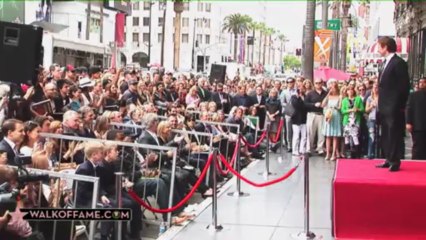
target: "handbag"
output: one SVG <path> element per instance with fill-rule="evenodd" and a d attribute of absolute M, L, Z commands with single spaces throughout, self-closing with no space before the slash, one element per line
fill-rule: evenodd
<path fill-rule="evenodd" d="M 332 108 L 328 108 L 325 110 L 325 114 L 324 114 L 326 122 L 330 122 L 332 120 L 333 114 L 333 110 Z"/>
<path fill-rule="evenodd" d="M 289 103 L 285 106 L 284 110 L 284 114 L 287 116 L 293 117 L 294 116 L 296 111 L 295 110 L 294 106 L 290 103 Z"/>

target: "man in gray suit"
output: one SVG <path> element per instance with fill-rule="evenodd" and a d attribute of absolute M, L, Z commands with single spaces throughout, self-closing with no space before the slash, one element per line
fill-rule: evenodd
<path fill-rule="evenodd" d="M 295 79 L 293 78 L 288 78 L 287 81 L 287 89 L 286 89 L 280 94 L 280 98 L 285 118 L 285 129 L 286 127 L 285 135 L 288 153 L 292 151 L 292 134 L 293 136 L 292 127 L 291 116 L 286 113 L 286 108 L 291 104 L 290 101 L 292 96 L 297 94 L 297 90 L 295 86 Z"/>

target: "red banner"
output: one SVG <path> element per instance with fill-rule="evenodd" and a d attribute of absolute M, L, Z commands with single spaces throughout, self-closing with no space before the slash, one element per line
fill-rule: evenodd
<path fill-rule="evenodd" d="M 124 30 L 126 18 L 125 19 L 126 15 L 123 13 L 117 13 L 116 16 L 115 35 L 115 41 L 117 45 L 117 47 L 123 47 L 124 45 L 125 38 L 124 35 L 125 34 Z"/>

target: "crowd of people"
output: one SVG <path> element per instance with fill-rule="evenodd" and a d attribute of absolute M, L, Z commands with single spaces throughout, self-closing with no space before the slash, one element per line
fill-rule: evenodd
<path fill-rule="evenodd" d="M 169 146 L 178 148 L 173 203 L 181 201 L 198 180 L 199 175 L 206 165 L 210 149 L 208 138 L 190 133 L 199 132 L 213 134 L 213 143 L 230 161 L 241 133 L 250 145 L 255 143 L 265 130 L 271 139 L 279 137 L 282 129 L 284 138 L 277 143 L 257 147 L 241 144 L 241 166 L 246 166 L 255 159 L 264 159 L 265 150 L 276 152 L 278 148 L 284 147 L 295 156 L 306 153 L 324 156 L 325 161 L 334 161 L 339 158 L 380 158 L 378 148 L 378 98 L 379 86 L 377 77 L 354 77 L 347 81 L 332 79 L 306 79 L 300 76 L 282 81 L 264 77 L 254 79 L 237 75 L 234 79 L 226 79 L 222 82 L 212 81 L 203 76 L 195 76 L 191 74 L 162 72 L 143 72 L 132 69 L 103 69 L 97 66 L 76 68 L 71 65 L 62 67 L 55 64 L 39 74 L 37 83 L 31 87 L 22 85 L 22 98 L 8 98 L 8 86 L 0 85 L 0 115 L 3 139 L 0 143 L 1 164 L 17 166 L 16 155 L 32 156 L 32 168 L 53 170 L 65 164 L 77 174 L 100 177 L 99 202 L 105 206 L 117 206 L 114 198 L 116 191 L 113 180 L 115 171 L 125 171 L 125 188 L 132 188 L 142 197 L 155 196 L 159 208 L 168 208 L 172 171 L 173 152 L 144 149 L 137 149 L 90 141 L 83 142 L 69 141 L 61 145 L 58 139 L 41 137 L 39 133 L 50 133 L 92 139 L 99 139 L 138 143 L 155 146 Z M 37 207 L 64 207 L 71 198 L 64 186 L 57 188 L 58 182 L 52 182 L 50 195 L 44 197 L 42 205 L 33 201 L 39 193 L 34 185 L 32 194 L 24 203 Z M 123 207 L 131 208 L 134 213 L 127 239 L 140 239 L 142 213 L 140 206 L 123 190 Z M 75 190 L 77 207 L 90 207 L 93 184 L 83 183 Z M 414 124 L 418 111 L 412 106 L 407 113 L 407 130 L 412 131 L 417 129 L 418 123 Z M 212 196 L 213 180 L 209 179 L 199 185 L 198 190 L 203 197 Z M 178 224 L 191 218 L 182 208 L 173 213 L 173 223 Z M 0 224 L 5 230 L 1 234 L 21 235 L 1 217 Z M 102 239 L 107 239 L 112 233 L 111 223 L 102 223 L 101 230 Z M 419 81 L 417 92 L 425 90 L 425 79 Z M 47 240 L 52 234 L 47 227 L 41 229 Z M 229 174 L 217 174 L 218 181 L 229 179 Z M 422 149 L 414 157 L 424 159 Z M 225 124 L 239 124 L 239 130 L 235 127 L 229 127 Z M 75 231 L 66 225 L 68 232 Z M 62 237 L 53 236 L 56 240 Z"/>

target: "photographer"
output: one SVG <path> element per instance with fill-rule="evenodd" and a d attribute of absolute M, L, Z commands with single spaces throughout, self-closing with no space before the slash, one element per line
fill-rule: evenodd
<path fill-rule="evenodd" d="M 4 165 L 0 165 L 0 183 L 1 189 L 0 200 L 0 239 L 28 239 L 33 234 L 32 229 L 28 222 L 23 219 L 22 213 L 20 213 L 19 208 L 21 208 L 22 203 L 21 201 L 17 202 L 15 198 L 19 195 L 17 190 L 13 190 L 17 185 L 18 181 L 18 174 L 16 170 Z M 26 189 L 23 189 L 19 192 L 23 195 L 26 195 Z M 12 213 L 10 212 L 15 211 Z"/>

